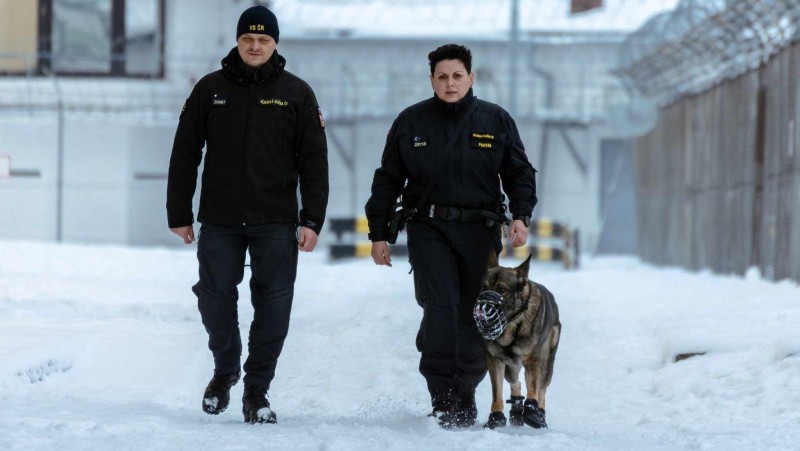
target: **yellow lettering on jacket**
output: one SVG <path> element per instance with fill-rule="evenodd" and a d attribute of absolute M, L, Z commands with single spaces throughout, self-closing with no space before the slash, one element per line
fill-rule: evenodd
<path fill-rule="evenodd" d="M 288 102 L 283 100 L 277 99 L 260 99 L 259 101 L 260 105 L 270 105 L 287 106 Z"/>
<path fill-rule="evenodd" d="M 490 134 L 472 133 L 472 138 L 479 139 L 486 139 L 493 140 L 495 139 L 494 135 Z"/>
<path fill-rule="evenodd" d="M 478 145 L 481 148 L 492 148 L 492 144 L 491 143 L 487 143 L 479 142 Z"/>

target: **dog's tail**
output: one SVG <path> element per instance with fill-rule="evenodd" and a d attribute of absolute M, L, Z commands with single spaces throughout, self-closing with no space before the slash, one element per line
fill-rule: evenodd
<path fill-rule="evenodd" d="M 555 357 L 560 340 L 561 330 L 561 326 L 558 308 L 553 295 L 547 288 L 540 284 L 536 284 L 542 295 L 543 302 L 546 303 L 552 317 L 553 324 L 548 339 L 550 347 L 548 357 L 547 371 L 545 376 L 544 385 L 546 388 L 550 384 L 552 377 Z"/>
<path fill-rule="evenodd" d="M 546 388 L 551 383 L 553 371 L 555 357 L 558 346 L 560 339 L 561 330 L 561 326 L 560 322 L 556 322 L 551 330 L 550 335 L 550 348 L 548 357 L 547 372 L 545 376 L 544 385 Z"/>

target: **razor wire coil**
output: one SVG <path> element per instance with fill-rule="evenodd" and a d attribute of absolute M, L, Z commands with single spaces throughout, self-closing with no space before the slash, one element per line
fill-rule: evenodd
<path fill-rule="evenodd" d="M 800 38 L 800 0 L 681 0 L 675 10 L 655 16 L 626 38 L 623 46 L 618 74 L 641 93 L 663 104 L 671 103 L 679 98 L 701 92 L 724 80 L 734 78 L 765 63 L 772 56 Z"/>

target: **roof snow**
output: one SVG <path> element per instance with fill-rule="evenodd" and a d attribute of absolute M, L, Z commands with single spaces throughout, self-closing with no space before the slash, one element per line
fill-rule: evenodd
<path fill-rule="evenodd" d="M 281 35 L 297 38 L 318 36 L 415 38 L 444 36 L 483 40 L 506 39 L 509 33 L 512 0 L 376 0 L 272 0 L 271 5 L 281 22 Z M 627 33 L 635 30 L 654 15 L 674 9 L 679 0 L 605 0 L 603 7 L 579 14 L 569 14 L 570 0 L 519 0 L 519 28 L 521 35 L 542 32 L 572 33 L 607 32 Z"/>

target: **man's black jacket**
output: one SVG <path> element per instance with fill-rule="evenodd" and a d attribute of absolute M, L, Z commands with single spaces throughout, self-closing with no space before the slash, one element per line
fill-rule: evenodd
<path fill-rule="evenodd" d="M 528 160 L 514 121 L 506 111 L 497 105 L 477 99 L 470 90 L 462 100 L 451 104 L 434 97 L 411 106 L 399 114 L 389 131 L 380 166 L 374 173 L 371 196 L 365 207 L 371 241 L 384 241 L 386 237 L 386 226 L 390 209 L 402 192 L 405 207 L 415 207 L 431 179 L 436 179 L 426 204 L 430 204 L 468 209 L 495 211 L 502 199 L 500 185 L 509 198 L 509 209 L 514 216 L 530 216 L 537 201 L 535 186 L 535 171 Z M 477 107 L 457 138 L 450 154 L 444 155 L 446 144 L 471 102 L 478 102 Z"/>
<path fill-rule="evenodd" d="M 300 223 L 319 233 L 324 222 L 329 190 L 327 148 L 323 119 L 314 94 L 306 82 L 284 70 L 285 59 L 276 52 L 267 63 L 256 69 L 247 68 L 235 47 L 222 61 L 222 69 L 206 75 L 196 84 L 181 113 L 170 160 L 167 199 L 168 222 L 170 229 L 193 224 L 192 201 L 196 186 L 198 167 L 202 157 L 202 147 L 206 147 L 198 221 L 203 223 L 229 224 L 297 223 L 298 219 L 297 185 L 299 180 L 303 209 L 299 214 Z"/>

